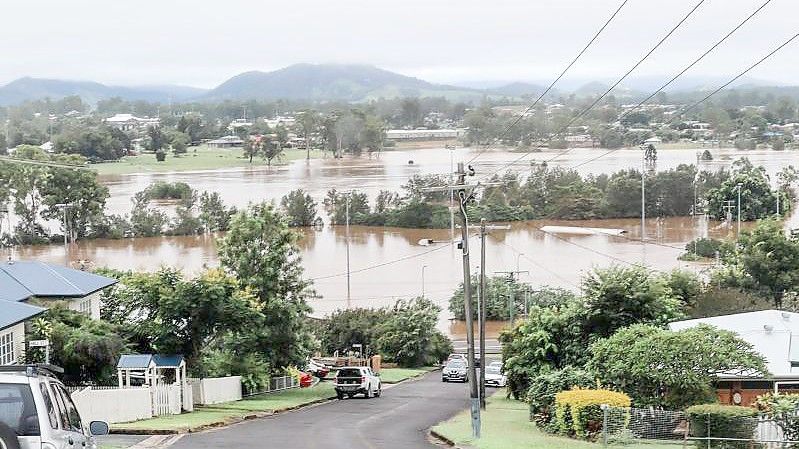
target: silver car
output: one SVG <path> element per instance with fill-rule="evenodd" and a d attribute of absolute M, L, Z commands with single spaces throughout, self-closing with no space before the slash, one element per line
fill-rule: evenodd
<path fill-rule="evenodd" d="M 108 433 L 108 423 L 95 421 L 87 425 L 83 421 L 65 386 L 54 376 L 61 368 L 49 366 L 0 366 L 0 449 L 93 449 L 97 447 L 92 435 L 104 435 Z"/>

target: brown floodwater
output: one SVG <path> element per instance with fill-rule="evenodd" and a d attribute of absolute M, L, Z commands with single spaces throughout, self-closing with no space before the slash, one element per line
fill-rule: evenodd
<path fill-rule="evenodd" d="M 424 247 L 417 244 L 420 239 L 450 240 L 450 230 L 423 230 L 352 226 L 350 234 L 350 296 L 347 295 L 346 256 L 347 239 L 344 228 L 325 226 L 322 230 L 303 229 L 300 244 L 303 264 L 307 278 L 312 280 L 319 298 L 311 301 L 316 317 L 347 307 L 375 307 L 393 304 L 396 300 L 421 294 L 424 270 L 424 293 L 443 307 L 439 328 L 451 333 L 446 301 L 462 279 L 461 252 L 448 243 Z M 700 272 L 708 268 L 707 264 L 682 262 L 677 259 L 687 242 L 701 235 L 724 236 L 731 232 L 717 223 L 702 223 L 689 217 L 646 220 L 648 244 L 641 244 L 640 219 L 596 220 L 575 222 L 534 221 L 513 223 L 510 231 L 494 231 L 487 241 L 486 273 L 516 269 L 529 271 L 519 279 L 537 286 L 547 285 L 577 290 L 582 275 L 593 268 L 619 264 L 643 263 L 657 270 L 669 270 L 680 267 Z M 253 201 L 276 200 L 292 189 L 303 188 L 320 201 L 328 189 L 359 189 L 374 195 L 381 189 L 398 189 L 413 174 L 449 172 L 450 151 L 442 149 L 387 151 L 379 157 L 298 161 L 283 167 L 248 169 L 214 172 L 127 175 L 102 178 L 110 190 L 109 210 L 115 213 L 128 213 L 132 195 L 156 180 L 187 182 L 198 190 L 219 191 L 226 202 L 241 206 Z M 82 260 L 89 266 L 152 271 L 163 265 L 179 267 L 189 274 L 217 265 L 216 235 L 81 241 L 71 245 L 69 253 L 70 264 L 77 267 Z M 763 164 L 771 174 L 788 164 L 795 164 L 796 154 L 792 152 L 713 150 L 716 160 L 706 166 L 722 167 L 739 155 L 746 155 L 756 164 Z M 25 246 L 0 251 L 1 258 L 34 259 L 62 263 L 67 259 L 62 245 Z M 622 150 L 579 169 L 585 173 L 599 173 L 640 166 L 640 151 Z M 549 224 L 625 229 L 625 237 L 603 235 L 548 235 L 536 229 Z M 519 153 L 492 151 L 480 157 L 475 165 L 479 176 L 491 172 L 505 162 L 519 157 Z M 694 163 L 696 150 L 666 150 L 659 153 L 658 169 L 669 169 L 681 163 Z M 605 150 L 578 149 L 559 159 L 561 165 L 575 165 Z M 479 262 L 479 239 L 472 238 L 471 273 L 477 273 Z M 455 161 L 470 160 L 475 150 L 459 148 L 452 154 Z M 551 157 L 553 153 L 535 153 L 526 160 L 542 160 Z"/>

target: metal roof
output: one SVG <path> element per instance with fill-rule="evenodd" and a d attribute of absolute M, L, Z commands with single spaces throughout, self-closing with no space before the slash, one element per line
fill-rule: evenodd
<path fill-rule="evenodd" d="M 0 329 L 4 329 L 29 319 L 44 312 L 46 309 L 18 302 L 10 302 L 6 302 L 0 303 Z"/>
<path fill-rule="evenodd" d="M 125 355 L 121 355 L 116 368 L 129 369 L 144 369 L 149 368 L 153 358 L 152 354 L 129 354 Z"/>
<path fill-rule="evenodd" d="M 736 333 L 740 338 L 749 343 L 762 355 L 766 358 L 769 371 L 774 377 L 799 379 L 799 367 L 794 367 L 796 354 L 796 349 L 792 347 L 797 341 L 799 334 L 799 314 L 791 312 L 771 309 L 767 310 L 672 322 L 668 326 L 673 330 L 682 330 L 701 324 L 707 324 Z"/>
<path fill-rule="evenodd" d="M 128 355 L 121 355 L 116 368 L 127 369 L 144 369 L 150 367 L 151 363 L 154 363 L 156 368 L 178 368 L 182 364 L 184 359 L 182 355 L 164 355 L 142 354 L 126 354 Z"/>
<path fill-rule="evenodd" d="M 116 280 L 107 277 L 62 266 L 35 261 L 11 261 L 0 264 L 0 300 L 13 301 L 22 301 L 32 296 L 43 297 L 83 297 L 116 283 Z"/>

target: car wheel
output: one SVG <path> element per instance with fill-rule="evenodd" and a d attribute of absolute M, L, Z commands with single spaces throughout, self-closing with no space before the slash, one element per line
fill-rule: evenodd
<path fill-rule="evenodd" d="M 16 433 L 12 428 L 5 424 L 0 422 L 0 449 L 20 449 L 20 445 Z"/>
<path fill-rule="evenodd" d="M 375 395 L 375 397 L 380 397 L 382 393 L 382 385 L 379 385 Z"/>
<path fill-rule="evenodd" d="M 364 397 L 367 399 L 372 398 L 372 389 L 371 385 L 368 385 L 364 394 Z"/>
<path fill-rule="evenodd" d="M 341 400 L 344 398 L 344 393 L 339 391 L 337 391 L 336 394 L 338 399 Z"/>
<path fill-rule="evenodd" d="M 347 393 L 347 397 L 351 399 L 352 398 L 355 396 L 355 393 Z"/>

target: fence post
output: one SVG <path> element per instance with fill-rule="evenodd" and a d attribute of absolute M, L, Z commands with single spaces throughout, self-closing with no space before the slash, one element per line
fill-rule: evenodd
<path fill-rule="evenodd" d="M 710 449 L 711 445 L 711 439 L 710 441 L 711 433 L 710 414 L 707 414 L 706 417 L 707 430 L 706 434 L 707 448 Z"/>
<path fill-rule="evenodd" d="M 607 447 L 608 443 L 608 432 L 609 410 L 609 406 L 606 404 L 602 404 L 601 407 L 603 411 L 603 422 L 602 435 L 603 447 Z"/>

